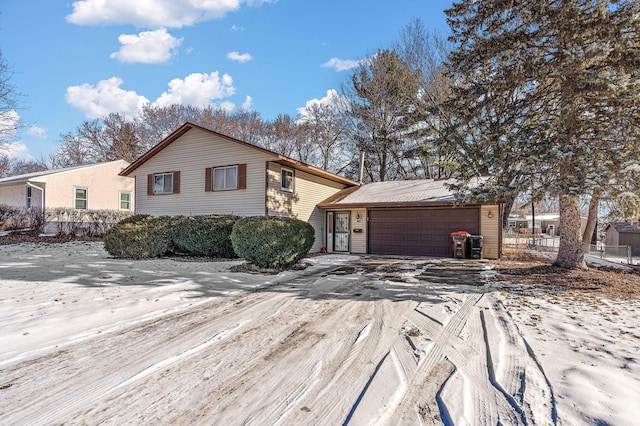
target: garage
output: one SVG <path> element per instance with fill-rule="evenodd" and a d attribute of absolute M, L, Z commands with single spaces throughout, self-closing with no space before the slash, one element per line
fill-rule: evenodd
<path fill-rule="evenodd" d="M 463 230 L 473 234 L 479 234 L 480 227 L 479 220 L 479 208 L 416 208 L 414 209 L 384 209 L 368 211 L 368 246 L 370 254 L 384 254 L 418 256 L 450 257 L 452 253 L 450 232 Z"/>
<path fill-rule="evenodd" d="M 461 202 L 459 195 L 450 188 L 457 182 L 452 179 L 444 180 L 416 179 L 418 180 L 374 182 L 340 191 L 316 206 L 325 212 L 325 239 L 327 252 L 362 254 L 441 257 L 453 257 L 451 232 L 462 231 L 482 237 L 481 257 L 491 259 L 499 258 L 502 251 L 502 230 L 501 219 L 504 207 L 500 200 L 484 201 L 477 200 Z M 336 216 L 346 218 L 341 223 L 339 240 L 334 233 Z"/>

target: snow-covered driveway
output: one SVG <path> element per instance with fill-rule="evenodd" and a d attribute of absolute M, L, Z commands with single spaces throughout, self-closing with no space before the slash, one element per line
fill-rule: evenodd
<path fill-rule="evenodd" d="M 344 256 L 315 257 L 307 270 L 267 275 L 228 272 L 230 266 L 241 262 L 189 262 L 173 259 L 125 261 L 108 258 L 100 243 L 77 242 L 58 245 L 0 246 L 0 424 L 327 424 L 576 424 L 581 423 L 634 424 L 634 405 L 640 393 L 638 318 L 640 304 L 591 303 L 500 283 L 490 262 L 466 262 L 438 259 L 373 259 Z"/>

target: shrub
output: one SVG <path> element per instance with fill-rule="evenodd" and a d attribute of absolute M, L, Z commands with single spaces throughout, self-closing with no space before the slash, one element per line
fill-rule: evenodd
<path fill-rule="evenodd" d="M 141 218 L 133 223 L 125 221 L 124 224 L 121 222 L 109 229 L 104 236 L 104 246 L 106 251 L 113 256 L 123 258 L 130 258 L 135 259 L 150 258 L 162 256 L 172 251 L 171 234 L 171 226 L 178 219 L 172 217 L 165 216 L 161 217 L 151 217 Z"/>
<path fill-rule="evenodd" d="M 80 234 L 93 235 L 104 235 L 108 228 L 109 228 L 123 219 L 131 216 L 131 212 L 110 209 L 96 210 L 85 210 L 70 208 L 59 207 L 57 208 L 48 208 L 45 213 L 46 217 L 46 222 L 53 224 L 57 235 L 76 235 Z"/>
<path fill-rule="evenodd" d="M 239 218 L 238 216 L 228 215 L 213 215 L 207 216 L 184 217 L 177 221 L 173 227 L 172 232 L 172 242 L 177 250 L 186 252 L 190 254 L 205 256 L 228 257 L 236 257 L 232 244 L 230 236 L 234 225 Z"/>
<path fill-rule="evenodd" d="M 0 230 L 11 229 L 20 213 L 20 209 L 16 207 L 4 204 L 0 204 Z"/>
<path fill-rule="evenodd" d="M 130 216 L 121 220 L 117 223 L 118 225 L 133 224 L 141 222 L 143 222 L 147 219 L 152 217 L 151 215 L 145 214 L 137 214 Z"/>
<path fill-rule="evenodd" d="M 243 217 L 235 223 L 230 237 L 236 254 L 259 267 L 268 267 L 282 269 L 293 265 L 303 258 L 311 248 L 315 239 L 315 233 L 313 227 L 306 222 L 297 219 L 271 216 Z"/>
<path fill-rule="evenodd" d="M 13 230 L 22 228 L 26 227 L 25 220 L 25 209 L 20 208 L 4 204 L 0 204 L 0 230 Z"/>

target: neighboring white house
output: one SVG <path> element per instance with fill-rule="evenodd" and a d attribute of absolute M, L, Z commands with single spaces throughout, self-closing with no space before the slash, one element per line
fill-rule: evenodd
<path fill-rule="evenodd" d="M 110 162 L 53 170 L 48 170 L 10 177 L 0 179 L 0 204 L 23 208 L 38 207 L 44 209 L 61 207 L 88 210 L 115 210 L 134 211 L 134 180 L 118 174 L 130 164 L 122 159 Z"/>
<path fill-rule="evenodd" d="M 535 225 L 536 233 L 543 233 L 555 236 L 559 235 L 561 232 L 559 225 L 559 221 L 560 215 L 557 213 L 544 213 L 535 215 Z M 527 228 L 531 229 L 533 226 L 533 215 L 527 215 L 526 218 L 527 224 Z M 583 232 L 586 227 L 587 217 L 581 217 L 581 232 Z"/>

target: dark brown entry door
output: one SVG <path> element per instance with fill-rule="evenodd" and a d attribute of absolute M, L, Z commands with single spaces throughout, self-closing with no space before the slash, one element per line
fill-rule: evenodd
<path fill-rule="evenodd" d="M 350 212 L 334 212 L 334 251 L 339 252 L 349 252 L 350 221 Z"/>
<path fill-rule="evenodd" d="M 464 230 L 472 234 L 479 234 L 479 208 L 449 208 L 447 209 L 403 209 L 369 210 L 368 252 L 372 254 L 393 254 L 398 255 L 421 256 L 452 257 L 451 232 Z"/>

